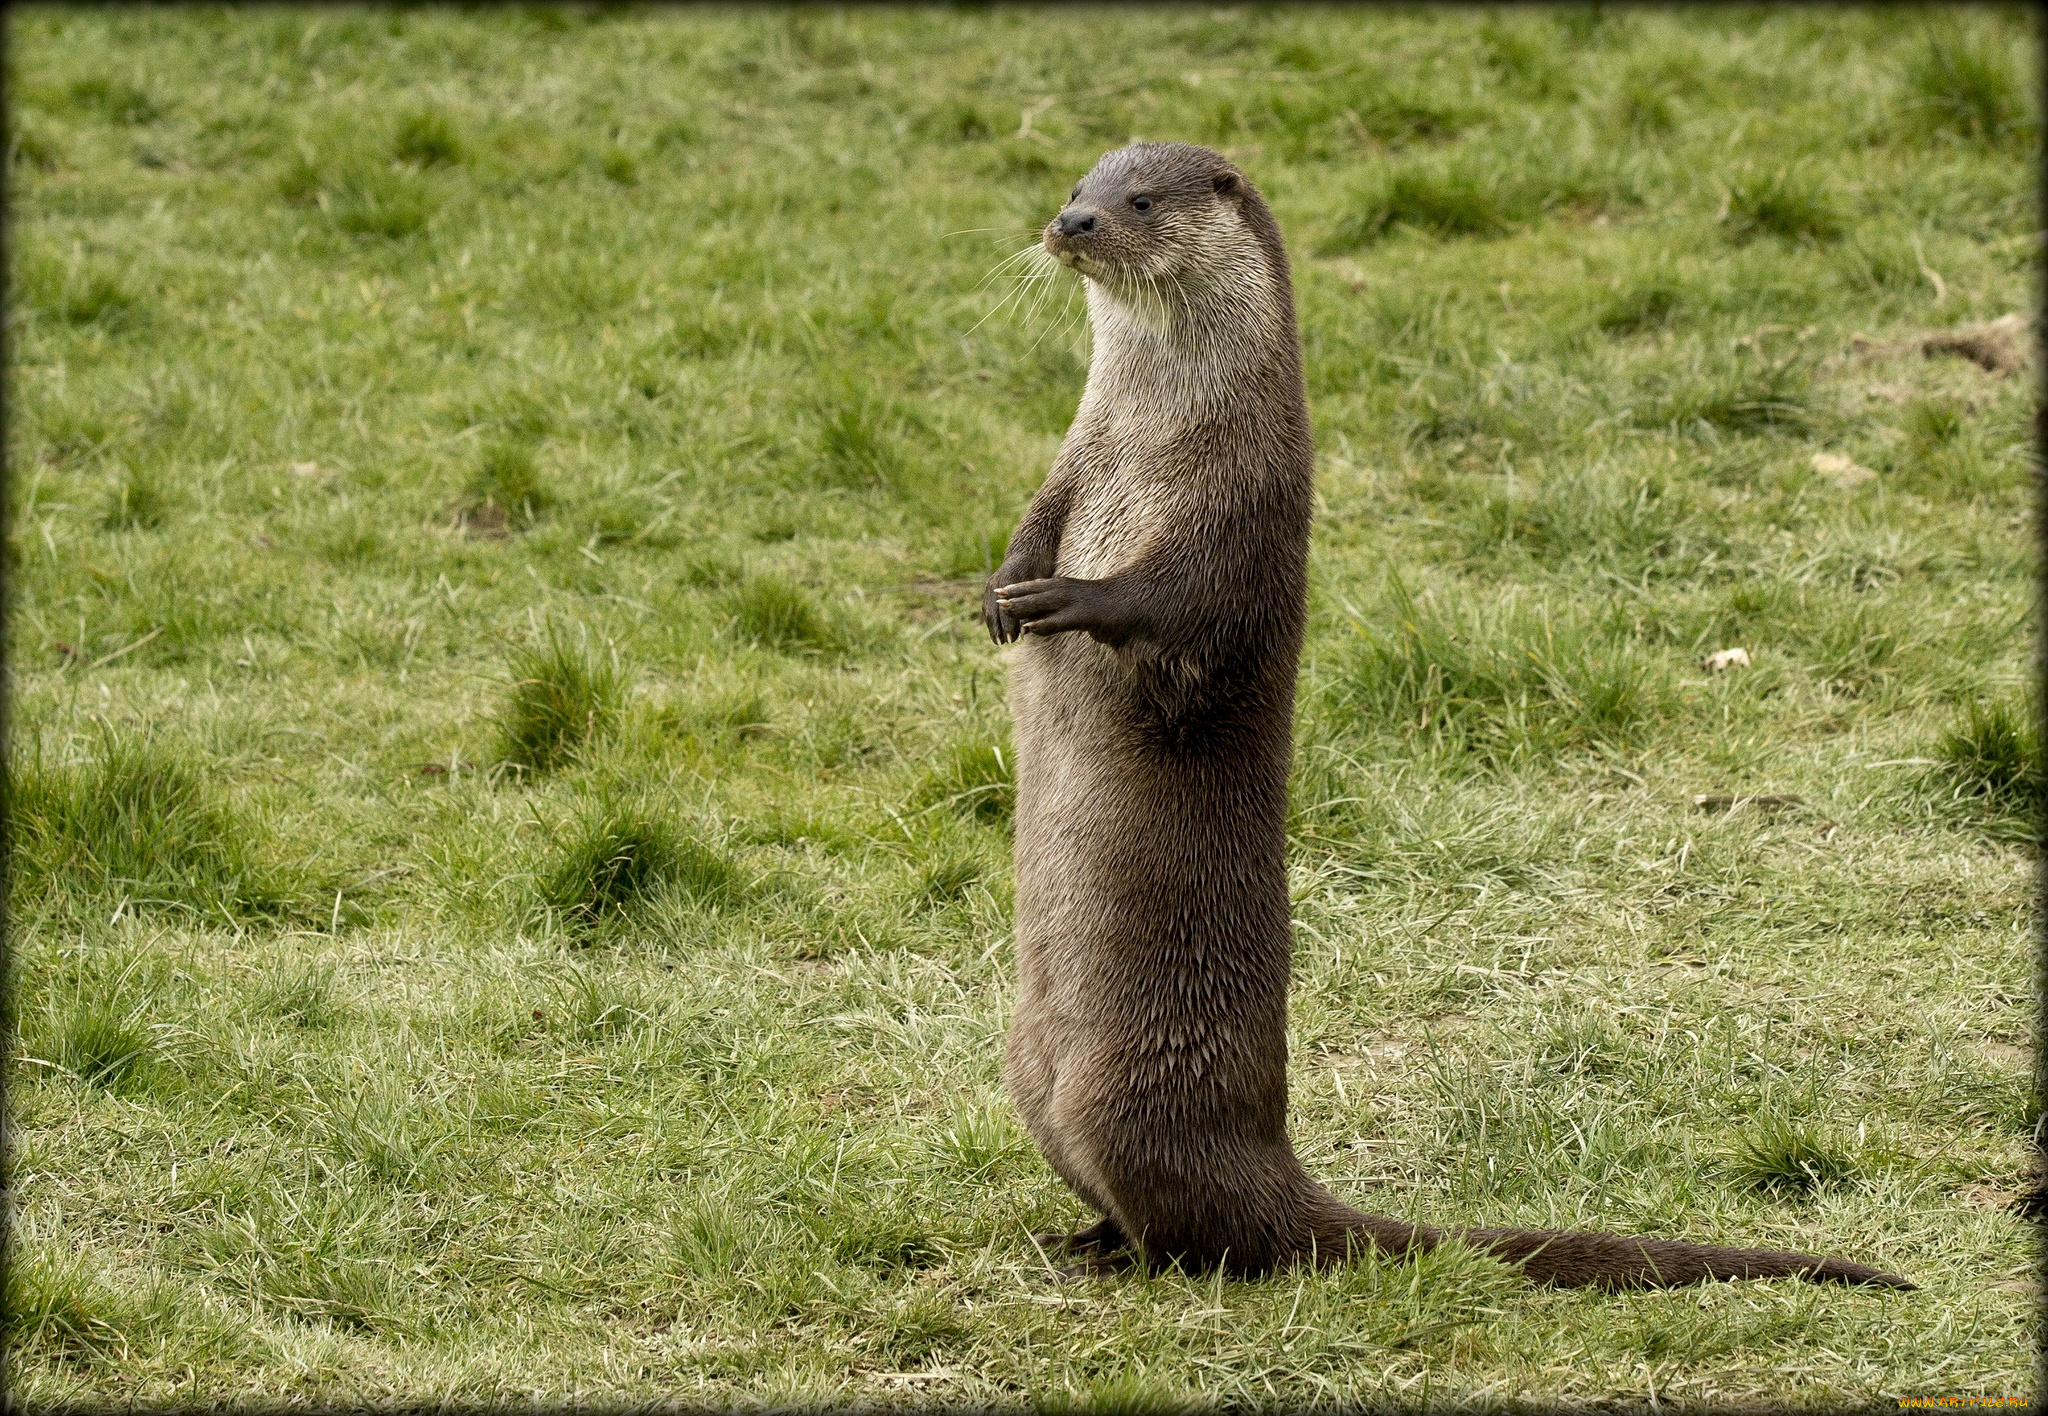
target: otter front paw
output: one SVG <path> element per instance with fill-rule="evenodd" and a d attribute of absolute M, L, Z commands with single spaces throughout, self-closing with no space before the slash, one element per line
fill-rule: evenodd
<path fill-rule="evenodd" d="M 1024 633 L 1041 634 L 1083 631 L 1106 643 L 1118 644 L 1128 637 L 1118 598 L 1103 581 L 1058 577 L 1024 581 L 997 589 L 994 594 L 1000 611 L 1021 626 Z"/>
<path fill-rule="evenodd" d="M 1037 572 L 1028 566 L 1005 562 L 986 582 L 983 605 L 984 621 L 995 644 L 1010 643 L 1019 637 L 1022 627 L 1019 620 L 1009 609 L 1001 597 L 1011 587 L 1034 578 Z"/>
<path fill-rule="evenodd" d="M 1019 635 L 1020 627 L 1014 618 L 1008 615 L 999 595 L 996 579 L 992 576 L 985 588 L 983 605 L 984 621 L 993 641 L 998 644 L 1010 643 Z"/>

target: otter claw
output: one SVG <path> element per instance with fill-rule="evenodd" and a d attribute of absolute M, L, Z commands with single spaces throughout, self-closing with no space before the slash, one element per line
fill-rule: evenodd
<path fill-rule="evenodd" d="M 1023 632 L 1019 617 L 1010 602 L 1010 592 L 1023 573 L 1007 564 L 991 576 L 984 590 L 983 613 L 984 622 L 995 644 L 1005 644 L 1018 640 Z"/>
<path fill-rule="evenodd" d="M 1135 1257 L 1126 1252 L 1120 1251 L 1112 1254 L 1092 1256 L 1057 1268 L 1056 1273 L 1064 1280 L 1100 1279 L 1128 1271 L 1137 1266 Z"/>
<path fill-rule="evenodd" d="M 1050 1252 L 1082 1255 L 1114 1252 L 1126 1249 L 1130 1242 L 1115 1221 L 1105 1218 L 1072 1234 L 1049 1231 L 1032 1234 L 1032 1238 L 1039 1247 Z"/>
<path fill-rule="evenodd" d="M 1069 1281 L 1106 1277 L 1130 1269 L 1137 1260 L 1123 1245 L 1123 1235 L 1106 1221 L 1073 1234 L 1050 1231 L 1032 1234 L 1033 1242 L 1050 1258 L 1068 1260 L 1054 1267 L 1054 1274 L 1062 1280 Z"/>

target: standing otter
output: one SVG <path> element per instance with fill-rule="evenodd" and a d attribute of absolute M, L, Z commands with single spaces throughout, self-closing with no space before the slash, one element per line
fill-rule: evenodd
<path fill-rule="evenodd" d="M 1284 845 L 1293 702 L 1305 607 L 1314 463 L 1287 258 L 1270 210 L 1237 168 L 1206 148 L 1141 143 L 1103 156 L 1042 235 L 1047 251 L 1086 277 L 1094 353 L 1078 415 L 986 590 L 983 614 L 998 644 L 1028 636 L 1014 657 L 1018 1003 L 1007 1041 L 1004 1082 L 1048 1162 L 1103 1219 L 1077 1234 L 1040 1240 L 1080 1257 L 1082 1270 L 1173 1264 L 1252 1276 L 1302 1261 L 1339 1261 L 1361 1241 L 1397 1255 L 1434 1246 L 1446 1233 L 1356 1211 L 1323 1190 L 1298 1162 L 1286 1133 L 1286 1008 L 1291 946 Z M 1584 1233 L 1469 1229 L 1454 1234 L 1549 1283 L 1666 1286 L 1714 1278 L 1786 1275 L 1911 1288 L 1903 1279 L 1836 1258 Z"/>

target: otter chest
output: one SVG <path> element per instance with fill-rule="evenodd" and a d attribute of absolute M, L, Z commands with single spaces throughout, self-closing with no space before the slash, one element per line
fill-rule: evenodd
<path fill-rule="evenodd" d="M 1085 579 L 1101 579 L 1130 564 L 1170 514 L 1171 488 L 1158 452 L 1148 448 L 1125 448 L 1098 473 L 1077 487 L 1061 535 L 1056 574 Z"/>

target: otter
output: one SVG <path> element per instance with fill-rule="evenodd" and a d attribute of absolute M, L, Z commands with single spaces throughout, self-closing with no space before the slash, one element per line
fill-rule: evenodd
<path fill-rule="evenodd" d="M 984 591 L 983 616 L 995 642 L 1012 644 L 1018 1000 L 1005 1045 L 1004 1083 L 1046 1161 L 1102 1219 L 1075 1234 L 1036 1236 L 1080 1274 L 1137 1266 L 1255 1276 L 1300 1263 L 1341 1263 L 1361 1244 L 1401 1257 L 1454 1237 L 1517 1265 L 1535 1282 L 1628 1287 L 1785 1275 L 1910 1289 L 1905 1279 L 1838 1258 L 1592 1233 L 1428 1227 L 1358 1212 L 1319 1186 L 1297 1159 L 1287 1134 L 1286 1015 L 1291 946 L 1285 832 L 1295 686 L 1305 618 L 1314 461 L 1287 254 L 1269 207 L 1238 167 L 1204 147 L 1141 143 L 1104 155 L 1041 234 L 1045 250 L 1084 277 L 1094 351 L 1077 416 Z"/>

